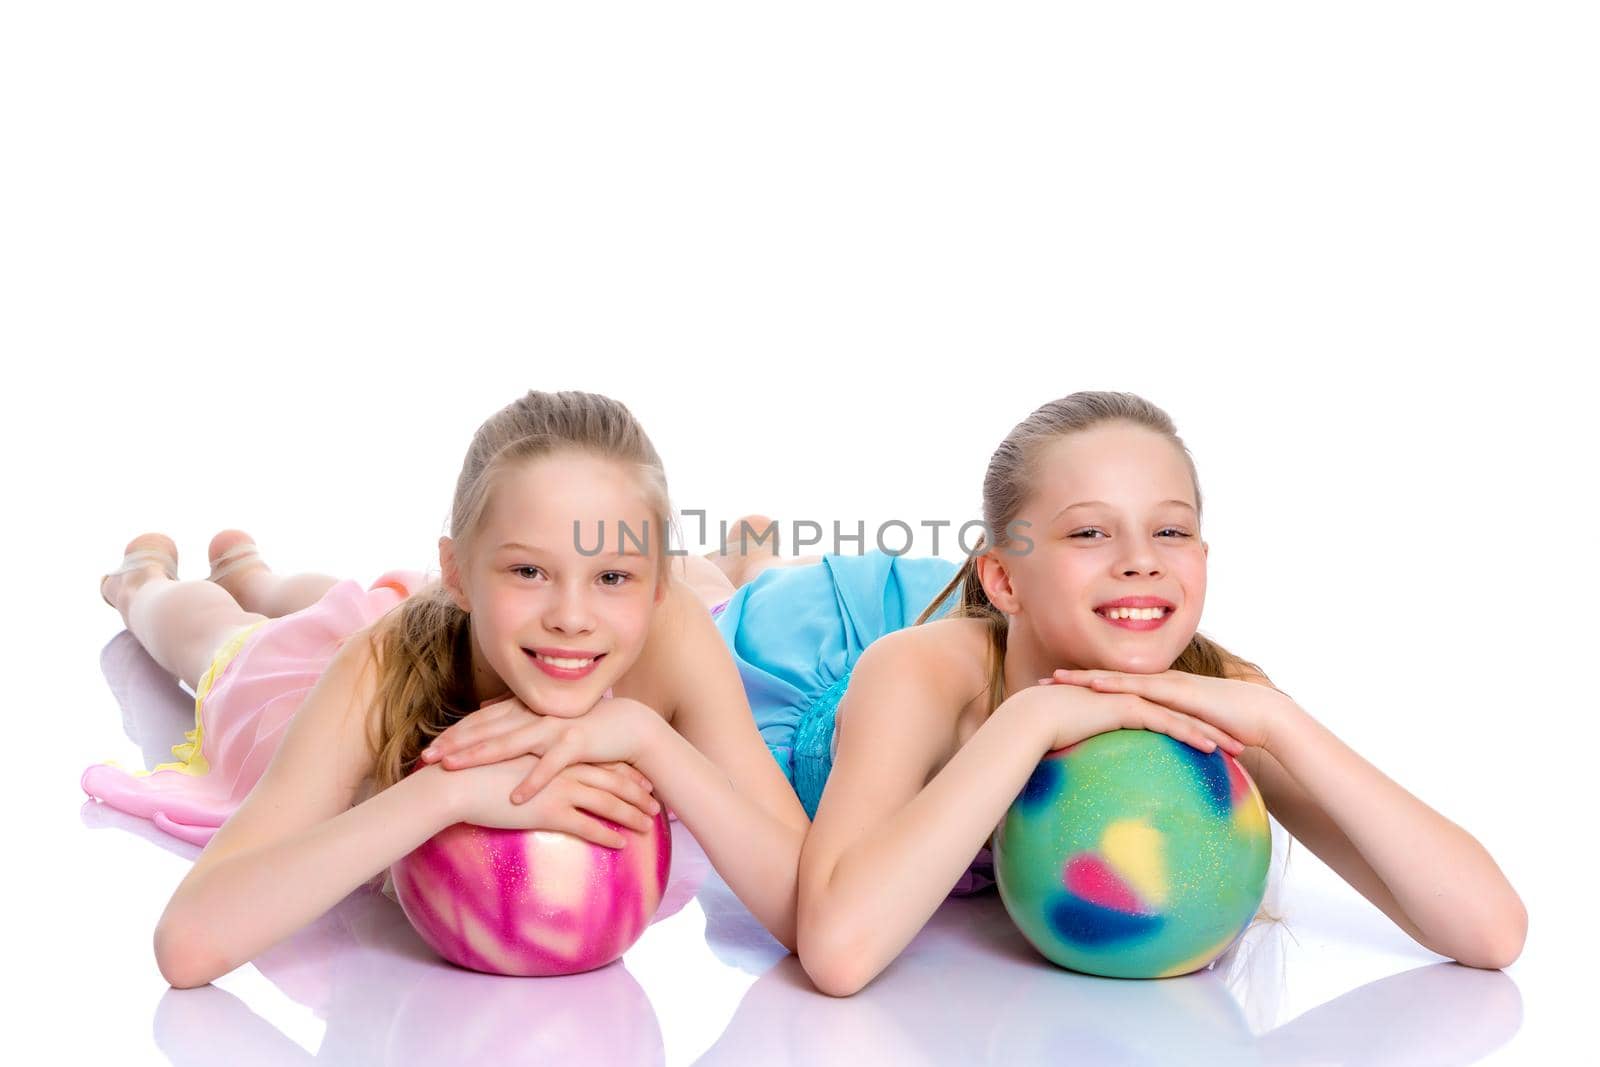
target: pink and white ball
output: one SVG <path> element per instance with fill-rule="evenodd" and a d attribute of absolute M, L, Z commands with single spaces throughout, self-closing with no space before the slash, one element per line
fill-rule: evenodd
<path fill-rule="evenodd" d="M 646 833 L 612 825 L 628 840 L 621 849 L 606 848 L 562 832 L 490 828 L 460 822 L 440 832 L 391 866 L 394 889 L 404 912 L 423 940 L 446 960 L 480 972 L 522 976 L 554 976 L 590 971 L 617 959 L 642 935 L 660 905 L 670 871 L 671 836 L 664 807 Z"/>

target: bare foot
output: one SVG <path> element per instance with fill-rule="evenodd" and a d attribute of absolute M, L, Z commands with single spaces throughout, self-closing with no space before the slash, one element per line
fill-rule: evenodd
<path fill-rule="evenodd" d="M 768 516 L 760 514 L 747 514 L 730 525 L 728 541 L 724 549 L 705 554 L 706 558 L 720 568 L 736 589 L 750 579 L 752 558 L 769 556 L 775 559 L 779 553 L 778 524 Z"/>
<path fill-rule="evenodd" d="M 162 576 L 175 580 L 177 576 L 177 548 L 171 538 L 163 534 L 151 532 L 139 535 L 126 545 L 124 563 L 115 571 L 102 577 L 100 587 L 102 598 L 126 617 L 125 602 L 134 590 L 152 578 Z"/>
<path fill-rule="evenodd" d="M 241 592 L 253 573 L 270 570 L 260 558 L 252 536 L 242 530 L 226 529 L 214 535 L 207 550 L 212 572 L 207 579 L 218 584 L 239 602 L 244 603 Z"/>

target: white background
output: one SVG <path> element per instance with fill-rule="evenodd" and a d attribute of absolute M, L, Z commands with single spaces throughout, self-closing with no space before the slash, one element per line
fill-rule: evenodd
<path fill-rule="evenodd" d="M 184 578 L 204 578 L 206 540 L 228 525 L 252 531 L 276 570 L 313 569 L 369 581 L 387 567 L 432 567 L 464 448 L 479 422 L 529 388 L 603 391 L 629 404 L 661 451 L 677 508 L 842 522 L 976 517 L 988 454 L 1011 427 L 1042 402 L 1087 387 L 1136 391 L 1169 411 L 1199 464 L 1212 571 L 1203 630 L 1250 659 L 1364 756 L 1488 847 L 1530 908 L 1529 945 L 1510 971 L 1526 1016 L 1501 1057 L 1532 1056 L 1580 1033 L 1574 984 L 1596 945 L 1590 928 L 1596 519 L 1592 395 L 1600 234 L 1595 15 L 1585 4 L 1118 5 L 1103 11 L 942 4 L 586 5 L 529 14 L 518 6 L 69 4 L 9 6 L 0 17 L 0 281 L 12 715 L 9 1001 L 50 1046 L 132 1062 L 155 1054 L 148 1019 L 163 990 L 148 935 L 184 863 L 124 830 L 90 833 L 76 776 L 98 759 L 137 760 L 98 662 L 120 622 L 94 591 L 133 534 L 162 529 L 178 541 Z M 1404 936 L 1342 883 L 1373 937 Z M 1296 964 L 1338 993 L 1313 951 Z"/>

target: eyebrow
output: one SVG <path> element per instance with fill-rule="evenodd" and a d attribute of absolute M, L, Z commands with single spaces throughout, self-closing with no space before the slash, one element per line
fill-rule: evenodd
<path fill-rule="evenodd" d="M 1074 503 L 1063 508 L 1054 515 L 1051 520 L 1070 510 L 1081 507 L 1096 506 L 1111 507 L 1106 502 L 1097 500 L 1089 500 Z M 1167 499 L 1156 506 L 1177 505 L 1192 511 L 1196 509 L 1186 501 L 1176 499 Z"/>
<path fill-rule="evenodd" d="M 519 542 L 507 542 L 498 545 L 496 551 L 511 549 L 534 554 L 546 553 L 547 550 L 534 546 L 525 545 Z M 637 550 L 625 551 L 615 551 L 608 553 L 601 552 L 587 558 L 603 558 L 630 557 L 645 558 L 646 554 Z"/>

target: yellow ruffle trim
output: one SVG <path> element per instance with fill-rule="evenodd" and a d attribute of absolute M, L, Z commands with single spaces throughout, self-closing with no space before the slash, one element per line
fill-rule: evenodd
<path fill-rule="evenodd" d="M 213 658 L 206 671 L 199 680 L 196 691 L 194 729 L 185 732 L 185 742 L 172 746 L 172 752 L 177 761 L 159 764 L 147 771 L 137 770 L 128 772 L 136 777 L 148 776 L 158 771 L 173 771 L 198 776 L 209 774 L 209 764 L 202 751 L 202 704 L 214 684 L 253 632 L 268 620 L 264 620 L 242 628 L 227 640 Z"/>

